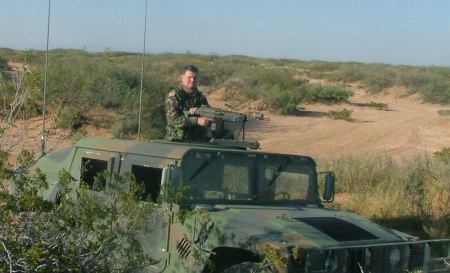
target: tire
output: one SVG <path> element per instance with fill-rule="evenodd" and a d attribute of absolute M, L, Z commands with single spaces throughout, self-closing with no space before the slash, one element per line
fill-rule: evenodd
<path fill-rule="evenodd" d="M 247 262 L 243 262 L 245 263 L 236 264 L 232 266 L 225 269 L 222 273 L 270 273 L 275 272 L 268 268 L 264 267 L 257 263 Z"/>

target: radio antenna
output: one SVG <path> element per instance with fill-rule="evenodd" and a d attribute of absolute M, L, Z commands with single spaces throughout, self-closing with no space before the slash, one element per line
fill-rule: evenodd
<path fill-rule="evenodd" d="M 138 139 L 140 142 L 141 126 L 142 106 L 143 87 L 144 67 L 145 51 L 146 39 L 146 35 L 147 15 L 147 6 L 148 0 L 146 0 L 145 11 L 144 29 L 143 40 L 143 50 L 142 54 L 141 73 L 141 80 L 140 89 L 139 108 L 139 113 L 138 132 Z"/>
<path fill-rule="evenodd" d="M 44 148 L 45 150 L 45 140 L 46 142 L 45 135 L 45 130 L 46 110 L 46 102 L 47 82 L 48 61 L 49 41 L 50 20 L 51 2 L 51 0 L 49 0 L 48 3 L 48 12 L 47 33 L 47 39 L 46 50 L 45 69 L 44 84 L 43 105 L 43 119 L 42 134 L 41 151 L 41 155 L 42 157 L 45 153 Z"/>

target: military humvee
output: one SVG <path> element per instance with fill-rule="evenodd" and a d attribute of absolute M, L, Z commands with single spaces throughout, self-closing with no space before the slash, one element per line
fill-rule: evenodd
<path fill-rule="evenodd" d="M 47 176 L 50 187 L 43 193 L 47 199 L 57 201 L 61 187 L 58 183 L 57 171 L 65 167 L 76 180 L 76 186 L 82 181 L 92 185 L 96 174 L 105 170 L 121 174 L 132 173 L 138 181 L 146 185 L 146 193 L 154 202 L 158 202 L 158 195 L 166 196 L 169 182 L 175 187 L 182 182 L 187 187 L 183 204 L 162 203 L 155 213 L 162 215 L 161 221 L 150 223 L 152 231 L 141 240 L 143 249 L 159 263 L 148 268 L 147 272 L 331 272 L 370 272 L 374 273 L 403 272 L 419 268 L 423 272 L 450 272 L 443 259 L 430 259 L 430 241 L 419 241 L 414 237 L 398 231 L 385 228 L 355 214 L 324 208 L 323 202 L 333 202 L 335 181 L 333 173 L 323 174 L 325 187 L 321 198 L 319 194 L 318 174 L 315 161 L 311 157 L 269 153 L 225 145 L 103 139 L 82 139 L 73 145 L 42 157 L 34 168 L 40 168 Z M 178 219 L 176 212 L 181 209 L 195 210 L 199 213 L 185 219 Z M 283 263 L 270 263 L 267 253 L 276 253 Z"/>

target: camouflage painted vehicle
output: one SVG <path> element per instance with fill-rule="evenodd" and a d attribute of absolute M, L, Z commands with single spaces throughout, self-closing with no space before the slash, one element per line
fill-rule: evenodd
<path fill-rule="evenodd" d="M 50 186 L 44 193 L 49 200 L 57 201 L 61 187 L 58 183 L 57 171 L 65 167 L 75 179 L 74 187 L 78 186 L 81 180 L 92 186 L 94 175 L 105 170 L 121 174 L 133 173 L 138 182 L 146 184 L 146 194 L 155 202 L 159 202 L 158 196 L 168 197 L 168 184 L 176 188 L 182 182 L 186 187 L 184 203 L 165 202 L 154 212 L 159 220 L 149 223 L 152 231 L 141 239 L 142 247 L 157 263 L 145 272 L 331 272 L 335 273 L 346 272 L 406 272 L 417 268 L 427 272 L 449 272 L 449 267 L 445 265 L 444 259 L 430 259 L 430 245 L 434 241 L 419 241 L 414 237 L 401 232 L 385 228 L 355 214 L 324 208 L 323 203 L 334 201 L 334 173 L 327 173 L 321 176 L 326 179 L 322 200 L 319 195 L 318 174 L 315 161 L 307 156 L 268 153 L 240 148 L 208 144 L 196 144 L 155 141 L 142 141 L 99 139 L 82 139 L 72 146 L 45 156 L 35 165 L 47 175 Z M 178 212 L 183 209 L 197 212 L 192 216 L 183 219 Z"/>

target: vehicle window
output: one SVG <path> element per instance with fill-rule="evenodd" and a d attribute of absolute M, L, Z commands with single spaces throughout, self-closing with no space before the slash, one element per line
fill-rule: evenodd
<path fill-rule="evenodd" d="M 314 162 L 307 158 L 275 155 L 238 153 L 230 153 L 222 151 L 212 152 L 197 151 L 199 152 L 191 152 L 183 158 L 182 165 L 185 185 L 188 187 L 187 200 L 217 200 L 240 201 L 257 200 L 265 202 L 283 202 L 288 201 L 317 202 L 317 194 L 315 168 Z"/>
<path fill-rule="evenodd" d="M 184 175 L 184 182 L 188 189 L 186 199 L 197 200 L 201 199 L 208 200 L 248 200 L 251 198 L 250 175 L 250 161 L 244 156 L 230 153 L 214 152 L 210 153 L 200 152 L 191 153 L 184 159 L 182 164 Z"/>
<path fill-rule="evenodd" d="M 285 160 L 284 164 L 282 159 L 277 162 L 264 162 L 259 165 L 259 177 L 258 181 L 259 191 L 259 200 L 315 200 L 315 190 L 313 180 L 314 175 L 313 170 L 309 165 L 299 165 L 298 162 L 293 161 L 289 162 Z"/>
<path fill-rule="evenodd" d="M 106 185 L 106 176 L 105 176 L 107 169 L 108 165 L 108 161 L 82 157 L 81 163 L 81 181 L 87 184 L 90 190 L 97 191 L 101 191 L 105 189 Z"/>
<path fill-rule="evenodd" d="M 138 184 L 144 185 L 144 192 L 139 193 L 141 197 L 145 200 L 150 200 L 157 203 L 160 192 L 160 183 L 162 175 L 162 169 L 152 168 L 152 167 L 136 165 L 132 165 L 131 172 L 134 176 Z"/>

